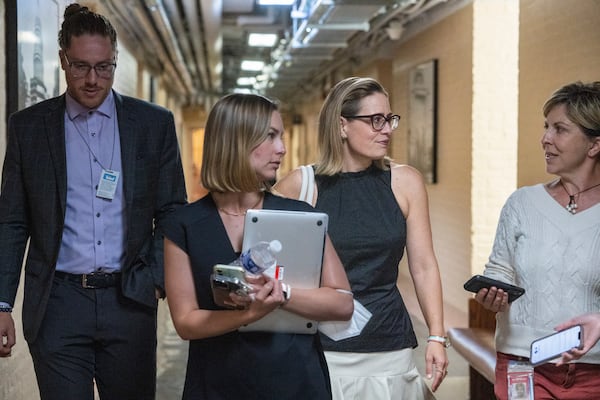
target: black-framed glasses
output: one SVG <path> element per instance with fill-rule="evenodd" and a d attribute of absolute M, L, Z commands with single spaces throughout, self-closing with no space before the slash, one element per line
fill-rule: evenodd
<path fill-rule="evenodd" d="M 377 114 L 367 115 L 361 115 L 349 116 L 343 115 L 341 116 L 347 119 L 370 119 L 373 130 L 377 131 L 381 131 L 384 127 L 386 122 L 389 123 L 391 130 L 397 129 L 401 117 L 395 114 L 387 116 L 387 118 L 384 114 L 378 113 Z"/>
<path fill-rule="evenodd" d="M 64 55 L 65 59 L 69 67 L 71 73 L 74 78 L 81 78 L 86 77 L 90 72 L 92 68 L 99 78 L 106 79 L 112 78 L 116 68 L 117 63 L 113 62 L 103 62 L 93 65 L 88 64 L 90 63 L 75 61 L 71 63 L 68 58 L 65 52 Z"/>

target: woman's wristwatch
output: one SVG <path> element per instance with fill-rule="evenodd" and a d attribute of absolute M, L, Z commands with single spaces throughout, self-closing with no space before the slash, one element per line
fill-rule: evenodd
<path fill-rule="evenodd" d="M 449 338 L 446 336 L 431 335 L 427 337 L 427 342 L 437 342 L 441 344 L 446 348 L 449 348 L 451 345 Z"/>
<path fill-rule="evenodd" d="M 284 297 L 284 303 L 280 306 L 282 306 L 286 305 L 289 301 L 291 297 L 291 286 L 282 282 L 282 290 Z"/>

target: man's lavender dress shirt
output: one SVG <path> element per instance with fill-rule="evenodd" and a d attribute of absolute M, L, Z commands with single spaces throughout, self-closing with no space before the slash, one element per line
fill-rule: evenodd
<path fill-rule="evenodd" d="M 123 176 L 119 130 L 113 94 L 111 93 L 96 110 L 89 110 L 78 103 L 67 94 L 66 99 L 65 125 L 67 170 L 67 191 L 65 225 L 56 270 L 76 274 L 84 274 L 96 271 L 111 272 L 120 270 L 124 257 L 126 232 L 125 215 L 125 205 L 123 190 Z M 120 174 L 115 195 L 112 200 L 97 197 L 96 192 L 103 168 L 119 172 Z"/>

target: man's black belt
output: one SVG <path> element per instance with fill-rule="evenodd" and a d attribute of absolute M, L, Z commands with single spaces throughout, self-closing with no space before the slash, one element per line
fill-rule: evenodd
<path fill-rule="evenodd" d="M 97 272 L 88 274 L 72 274 L 60 271 L 55 271 L 55 278 L 80 284 L 83 288 L 94 289 L 107 288 L 117 286 L 120 281 L 121 276 L 120 272 L 108 273 Z"/>

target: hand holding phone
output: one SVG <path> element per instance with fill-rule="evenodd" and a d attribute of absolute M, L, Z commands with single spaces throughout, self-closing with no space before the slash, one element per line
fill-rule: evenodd
<path fill-rule="evenodd" d="M 481 275 L 475 275 L 468 280 L 464 285 L 464 289 L 473 293 L 477 293 L 483 288 L 489 288 L 493 286 L 506 292 L 509 296 L 508 301 L 510 303 L 515 300 L 521 296 L 525 293 L 525 289 L 514 285 L 510 284 L 494 279 Z"/>
<path fill-rule="evenodd" d="M 582 345 L 580 349 L 570 351 L 563 353 L 561 359 L 557 362 L 557 366 L 563 365 L 574 360 L 580 359 L 600 341 L 600 312 L 588 312 L 590 313 L 581 314 L 570 319 L 558 325 L 555 329 L 559 331 L 569 328 L 576 325 L 581 325 L 582 329 L 585 333 L 585 337 L 583 337 L 581 341 Z"/>
<path fill-rule="evenodd" d="M 533 366 L 538 365 L 558 357 L 563 353 L 575 348 L 581 349 L 583 340 L 583 329 L 580 324 L 538 339 L 531 343 L 530 356 L 530 361 Z"/>
<path fill-rule="evenodd" d="M 252 291 L 252 287 L 245 281 L 245 273 L 243 267 L 218 264 L 213 267 L 213 273 L 211 276 L 211 286 L 213 294 L 213 298 L 216 304 L 222 307 L 239 309 L 243 309 L 244 307 L 240 305 L 233 305 L 230 295 L 232 292 L 240 296 L 249 296 Z"/>

